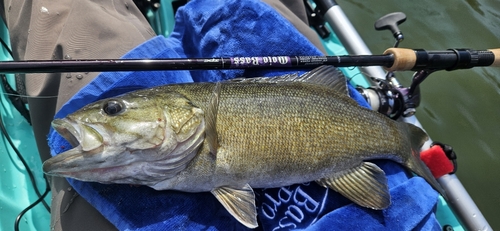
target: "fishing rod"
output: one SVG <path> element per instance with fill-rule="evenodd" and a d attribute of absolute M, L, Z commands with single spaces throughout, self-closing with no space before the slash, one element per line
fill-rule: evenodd
<path fill-rule="evenodd" d="M 500 66 L 500 49 L 481 50 L 461 49 L 451 49 L 440 51 L 428 51 L 421 49 L 389 48 L 381 55 L 354 55 L 332 56 L 264 56 L 242 57 L 198 58 L 139 59 L 103 59 L 81 60 L 41 60 L 7 61 L 0 62 L 0 73 L 45 73 L 68 72 L 103 72 L 126 71 L 171 70 L 195 70 L 218 69 L 236 69 L 259 68 L 263 69 L 278 68 L 302 68 L 315 67 L 323 65 L 332 65 L 338 67 L 365 66 L 383 66 L 389 71 L 424 70 L 447 70 L 464 69 L 483 66 Z"/>
<path fill-rule="evenodd" d="M 362 95 L 364 95 L 368 102 L 373 101 L 372 106 L 379 105 L 378 111 L 387 115 L 396 114 L 392 112 L 396 105 L 396 99 L 403 98 L 399 105 L 403 121 L 417 126 L 423 128 L 418 120 L 413 114 L 419 100 L 419 96 L 411 95 L 417 90 L 416 86 L 435 70 L 417 70 L 412 79 L 411 87 L 405 89 L 394 76 L 392 71 L 409 69 L 414 69 L 417 64 L 425 63 L 426 59 L 419 54 L 420 62 L 409 62 L 408 67 L 402 62 L 398 65 L 392 65 L 387 73 L 380 67 L 364 67 L 363 70 L 373 80 L 374 86 L 367 89 L 358 89 Z M 485 218 L 455 174 L 451 173 L 436 179 L 447 192 L 451 200 L 447 202 L 455 215 L 459 220 L 461 226 L 471 230 L 492 230 Z M 362 55 L 371 54 L 370 50 L 366 45 L 355 28 L 335 0 L 312 0 L 316 5 L 314 12 L 324 18 L 335 32 L 342 44 L 350 54 Z M 406 15 L 401 12 L 393 12 L 378 19 L 374 26 L 376 30 L 390 30 L 393 36 L 396 40 L 394 47 L 397 47 L 404 38 L 402 33 L 398 26 L 406 20 Z M 404 57 L 410 57 L 409 60 L 416 60 L 416 53 L 401 55 Z M 423 148 L 427 149 L 432 142 L 430 138 Z M 496 57 L 499 57 L 498 49 L 492 51 Z M 491 66 L 499 66 L 498 61 L 494 61 Z M 444 225 L 443 229 L 449 230 L 450 225 Z M 461 63 L 458 60 L 454 63 Z"/>

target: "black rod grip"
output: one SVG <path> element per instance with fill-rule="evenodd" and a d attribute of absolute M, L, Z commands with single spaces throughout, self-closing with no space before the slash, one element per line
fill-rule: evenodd
<path fill-rule="evenodd" d="M 391 71 L 423 70 L 425 69 L 430 70 L 445 70 L 466 69 L 474 67 L 489 66 L 500 66 L 500 49 L 480 50 L 480 51 L 468 49 L 451 49 L 440 51 L 428 51 L 420 49 L 390 48 L 383 53 L 386 55 L 394 55 L 394 62 L 392 66 L 386 67 L 386 70 Z"/>

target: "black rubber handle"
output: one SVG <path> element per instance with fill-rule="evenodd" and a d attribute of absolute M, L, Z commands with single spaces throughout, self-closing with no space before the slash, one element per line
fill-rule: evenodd
<path fill-rule="evenodd" d="M 387 29 L 391 31 L 396 39 L 398 39 L 399 34 L 401 34 L 400 29 L 399 31 L 398 25 L 406 21 L 406 16 L 404 13 L 400 12 L 395 12 L 386 15 L 382 17 L 376 21 L 374 26 L 376 30 L 387 30 Z"/>

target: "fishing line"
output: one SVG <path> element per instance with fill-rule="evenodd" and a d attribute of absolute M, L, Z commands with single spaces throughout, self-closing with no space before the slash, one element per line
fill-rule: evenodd
<path fill-rule="evenodd" d="M 2 93 L 3 95 L 10 96 L 17 96 L 25 98 L 40 99 L 46 99 L 55 98 L 59 97 L 57 95 L 49 96 L 32 96 L 19 94 L 11 93 Z"/>
<path fill-rule="evenodd" d="M 374 80 L 372 79 L 377 79 L 377 78 L 371 75 L 367 72 L 366 71 L 360 70 L 360 74 L 364 75 L 365 77 Z"/>
<path fill-rule="evenodd" d="M 43 195 L 40 197 L 34 202 L 27 207 L 22 211 L 19 214 L 16 218 L 14 225 L 15 229 L 15 231 L 19 231 L 20 219 L 21 221 L 22 216 L 34 207 L 41 202 L 43 203 L 45 202 L 44 199 L 48 194 L 50 190 L 50 187 L 47 183 L 46 189 Z M 46 181 L 47 181 L 46 177 L 44 177 Z"/>
<path fill-rule="evenodd" d="M 15 230 L 18 231 L 19 229 L 19 223 L 23 215 L 30 210 L 35 206 L 41 202 L 47 211 L 50 213 L 51 211 L 50 207 L 44 199 L 50 191 L 50 186 L 48 180 L 44 175 L 45 182 L 46 184 L 46 188 L 45 193 L 41 194 L 36 184 L 35 178 L 30 167 L 20 152 L 14 144 L 4 124 L 2 116 L 0 114 L 0 129 L 5 138 L 25 168 L 28 174 L 30 180 L 34 189 L 35 193 L 39 198 L 33 203 L 20 212 L 15 221 Z M 2 78 L 3 85 L 5 90 L 10 89 L 8 90 L 13 90 L 9 93 L 4 93 L 5 96 L 6 94 L 9 98 L 14 97 L 20 97 L 21 95 L 16 92 L 11 87 L 6 80 L 5 75 L 3 75 Z M 13 54 L 9 47 L 2 38 L 0 42 L 5 50 L 9 53 L 12 58 Z"/>
<path fill-rule="evenodd" d="M 0 129 L 9 144 L 16 154 L 18 158 L 19 158 L 26 170 L 28 174 L 30 180 L 34 188 L 35 192 L 39 198 L 43 196 L 42 195 L 39 190 L 36 184 L 35 178 L 30 167 L 28 165 L 26 161 L 19 151 L 15 146 L 3 123 L 3 119 L 0 115 Z M 50 207 L 44 200 L 42 203 L 49 213 L 50 213 Z M 48 180 L 45 178 L 46 185 L 49 185 Z"/>
<path fill-rule="evenodd" d="M 347 79 L 349 82 L 354 78 L 357 76 L 362 75 L 364 74 L 361 73 L 357 73 L 348 78 Z"/>
<path fill-rule="evenodd" d="M 31 120 L 29 111 L 26 107 L 21 97 L 22 97 L 18 92 L 11 87 L 7 80 L 6 75 L 2 74 L 2 83 L 4 87 L 5 92 L 10 94 L 8 98 L 10 99 L 12 104 L 18 111 L 28 122 L 31 126 Z M 0 37 L 0 42 L 5 50 L 9 53 L 12 59 L 14 59 L 12 50 L 10 48 L 6 42 L 1 38 Z"/>
<path fill-rule="evenodd" d="M 3 92 L 2 94 L 8 96 L 17 96 L 25 98 L 38 99 L 46 99 L 57 98 L 60 96 L 56 95 L 40 96 L 32 96 L 24 94 L 20 94 Z M 139 90 L 144 88 L 146 87 L 118 87 L 111 90 L 116 91 L 124 91 L 128 90 L 132 91 L 135 90 Z"/>
<path fill-rule="evenodd" d="M 11 58 L 13 58 L 13 53 L 9 46 L 6 44 L 4 40 L 0 38 L 0 42 L 6 51 L 10 54 Z"/>

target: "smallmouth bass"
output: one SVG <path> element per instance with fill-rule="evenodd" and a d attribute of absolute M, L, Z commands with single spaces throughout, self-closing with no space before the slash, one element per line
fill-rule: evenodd
<path fill-rule="evenodd" d="M 376 209 L 386 209 L 390 204 L 390 196 L 385 174 L 378 166 L 368 161 L 374 159 L 389 159 L 397 162 L 424 178 L 441 194 L 445 193 L 419 158 L 419 149 L 428 137 L 422 130 L 412 125 L 394 121 L 381 114 L 361 107 L 353 100 L 348 97 L 346 82 L 334 67 L 324 66 L 315 69 L 301 76 L 289 75 L 270 78 L 237 79 L 215 83 L 190 83 L 161 86 L 132 92 L 92 103 L 64 118 L 53 120 L 53 126 L 74 148 L 47 160 L 42 167 L 47 174 L 95 182 L 146 185 L 157 190 L 176 190 L 188 192 L 211 192 L 238 221 L 250 228 L 257 227 L 255 197 L 252 188 L 271 188 L 312 181 L 337 191 L 360 206 Z"/>

